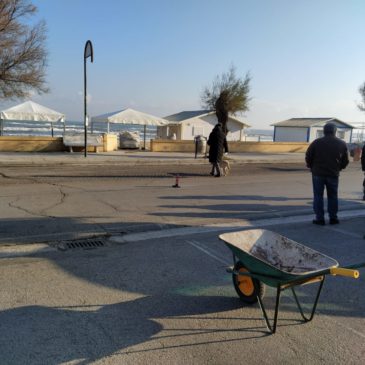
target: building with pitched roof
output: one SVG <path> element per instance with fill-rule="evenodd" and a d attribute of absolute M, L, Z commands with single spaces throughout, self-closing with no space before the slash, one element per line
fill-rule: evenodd
<path fill-rule="evenodd" d="M 157 137 L 163 139 L 167 139 L 176 138 L 178 140 L 194 140 L 195 137 L 200 136 L 208 137 L 213 128 L 217 123 L 217 118 L 214 111 L 204 110 L 199 110 L 195 111 L 185 111 L 164 117 L 164 119 L 169 121 L 168 126 L 161 126 L 157 128 Z M 228 129 L 227 140 L 232 141 L 239 141 L 244 140 L 244 129 L 250 126 L 237 117 L 230 115 L 228 120 L 227 127 Z"/>
<path fill-rule="evenodd" d="M 310 143 L 314 140 L 323 136 L 323 127 L 325 124 L 330 122 L 335 124 L 337 128 L 336 136 L 344 140 L 345 142 L 350 143 L 352 138 L 352 131 L 354 127 L 336 118 L 292 118 L 287 120 L 272 124 L 274 127 L 274 136 L 273 138 L 274 142 L 306 142 Z"/>

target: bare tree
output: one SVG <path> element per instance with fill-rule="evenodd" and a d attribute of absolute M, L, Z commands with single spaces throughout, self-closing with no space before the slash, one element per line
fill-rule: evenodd
<path fill-rule="evenodd" d="M 358 105 L 358 107 L 360 110 L 365 112 L 365 81 L 364 84 L 359 87 L 359 92 L 362 98 L 362 100 Z"/>
<path fill-rule="evenodd" d="M 202 93 L 201 98 L 202 104 L 204 108 L 215 111 L 218 121 L 222 126 L 224 132 L 227 133 L 227 122 L 229 113 L 234 114 L 238 112 L 244 112 L 249 110 L 249 105 L 250 97 L 249 99 L 250 82 L 251 78 L 248 72 L 243 79 L 236 77 L 235 67 L 231 66 L 228 72 L 216 77 L 211 87 L 205 87 Z"/>
<path fill-rule="evenodd" d="M 45 47 L 46 31 L 45 22 L 42 21 L 32 26 L 26 23 L 28 17 L 33 16 L 38 9 L 28 0 L 0 0 L 0 100 L 5 99 L 22 98 L 30 95 L 30 91 L 34 90 L 40 93 L 48 91 L 45 82 L 45 74 L 47 53 Z"/>

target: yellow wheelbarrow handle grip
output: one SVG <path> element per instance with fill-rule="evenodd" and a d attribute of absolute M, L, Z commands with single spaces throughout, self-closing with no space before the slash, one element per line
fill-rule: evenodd
<path fill-rule="evenodd" d="M 336 275 L 350 277 L 357 279 L 360 275 L 358 270 L 348 269 L 337 267 L 332 267 L 334 268 L 330 268 L 330 274 L 332 275 Z"/>

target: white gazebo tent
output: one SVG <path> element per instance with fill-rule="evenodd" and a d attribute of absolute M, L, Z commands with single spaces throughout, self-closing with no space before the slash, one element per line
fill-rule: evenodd
<path fill-rule="evenodd" d="M 3 120 L 26 121 L 38 121 L 51 123 L 52 138 L 53 136 L 53 122 L 65 122 L 65 115 L 46 107 L 31 101 L 25 102 L 0 112 L 0 121 L 1 125 L 0 129 L 1 131 L 1 135 L 3 135 Z"/>
<path fill-rule="evenodd" d="M 91 123 L 100 122 L 107 123 L 107 130 L 109 134 L 109 124 L 112 123 L 142 125 L 144 126 L 144 150 L 146 145 L 146 126 L 160 126 L 168 124 L 169 122 L 161 118 L 157 117 L 141 112 L 129 108 L 123 110 L 115 112 L 107 113 L 99 116 L 91 117 Z"/>

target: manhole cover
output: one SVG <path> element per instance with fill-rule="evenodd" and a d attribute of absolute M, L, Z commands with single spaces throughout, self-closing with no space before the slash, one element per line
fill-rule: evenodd
<path fill-rule="evenodd" d="M 91 249 L 95 249 L 101 247 L 105 247 L 106 245 L 105 239 L 101 238 L 95 238 L 91 239 L 90 238 L 86 239 L 81 239 L 69 241 L 63 241 L 58 243 L 57 246 L 58 249 L 63 251 L 68 250 L 82 249 L 86 250 Z"/>

